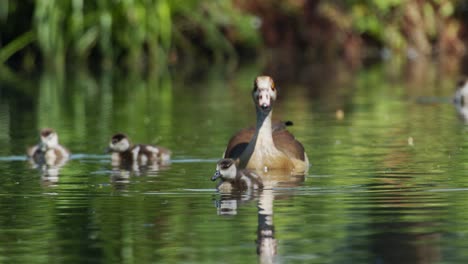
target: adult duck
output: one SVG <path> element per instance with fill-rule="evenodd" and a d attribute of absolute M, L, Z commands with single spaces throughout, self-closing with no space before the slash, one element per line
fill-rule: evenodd
<path fill-rule="evenodd" d="M 280 123 L 272 124 L 273 105 L 277 98 L 277 91 L 273 79 L 268 76 L 259 76 L 255 79 L 252 93 L 252 97 L 255 105 L 257 120 L 255 129 L 244 129 L 235 134 L 230 140 L 224 154 L 224 158 L 231 158 L 237 161 L 239 169 L 245 168 L 266 171 L 273 169 L 278 169 L 289 170 L 296 173 L 304 173 L 308 170 L 309 164 L 308 158 L 303 146 L 286 128 L 289 123 Z"/>

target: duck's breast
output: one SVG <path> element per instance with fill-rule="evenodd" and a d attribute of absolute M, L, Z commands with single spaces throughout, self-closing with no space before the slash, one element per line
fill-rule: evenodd
<path fill-rule="evenodd" d="M 226 149 L 223 156 L 225 158 L 231 158 L 235 159 L 239 158 L 249 143 L 252 139 L 255 133 L 255 127 L 248 127 L 250 128 L 245 128 L 237 132 L 229 141 Z M 281 131 L 287 129 L 285 128 L 293 123 L 290 121 L 285 122 L 281 121 L 275 121 L 272 125 L 272 131 L 275 132 Z"/>

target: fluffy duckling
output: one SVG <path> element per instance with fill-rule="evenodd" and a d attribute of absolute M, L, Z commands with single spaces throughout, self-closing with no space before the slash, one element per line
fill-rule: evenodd
<path fill-rule="evenodd" d="M 143 165 L 152 164 L 160 162 L 170 162 L 171 151 L 165 148 L 157 146 L 142 144 L 132 145 L 129 139 L 124 133 L 118 133 L 113 135 L 109 144 L 108 152 L 112 152 L 112 164 L 117 165 L 137 163 L 139 165 Z"/>
<path fill-rule="evenodd" d="M 229 158 L 227 159 L 222 159 L 218 161 L 215 174 L 212 176 L 211 180 L 214 181 L 221 177 L 221 181 L 217 184 L 217 189 L 222 192 L 230 192 L 234 190 L 243 191 L 253 189 L 263 189 L 263 183 L 261 177 L 257 175 L 253 172 L 248 170 L 238 170 L 234 160 Z"/>
<path fill-rule="evenodd" d="M 455 104 L 460 106 L 462 107 L 468 105 L 468 79 L 466 78 L 464 79 L 459 81 L 457 85 L 457 89 L 453 100 Z"/>
<path fill-rule="evenodd" d="M 70 157 L 70 152 L 66 148 L 59 144 L 58 135 L 53 129 L 49 128 L 41 129 L 40 136 L 40 143 L 27 149 L 27 153 L 28 157 L 36 164 L 57 165 L 65 163 Z"/>

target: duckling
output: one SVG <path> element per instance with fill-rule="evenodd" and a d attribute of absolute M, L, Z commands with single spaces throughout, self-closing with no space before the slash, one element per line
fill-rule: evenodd
<path fill-rule="evenodd" d="M 33 163 L 43 165 L 59 165 L 64 164 L 68 160 L 70 156 L 70 152 L 66 148 L 59 144 L 58 138 L 58 134 L 54 130 L 50 128 L 43 128 L 40 133 L 40 143 L 34 146 L 30 147 L 27 151 L 27 155 Z"/>
<path fill-rule="evenodd" d="M 107 151 L 112 153 L 111 161 L 113 165 L 117 166 L 117 165 L 137 163 L 139 165 L 143 165 L 152 164 L 160 162 L 164 163 L 170 161 L 171 151 L 165 148 L 157 146 L 151 145 L 142 144 L 132 145 L 129 139 L 124 133 L 118 133 L 113 135 L 109 144 Z"/>
<path fill-rule="evenodd" d="M 216 173 L 212 176 L 211 180 L 214 181 L 219 178 L 223 179 L 217 184 L 217 189 L 222 192 L 232 192 L 233 190 L 242 191 L 254 189 L 263 189 L 263 182 L 260 176 L 251 171 L 245 169 L 239 171 L 234 160 L 228 158 L 226 159 L 222 159 L 217 162 Z"/>
<path fill-rule="evenodd" d="M 453 101 L 455 104 L 462 107 L 467 106 L 468 102 L 468 79 L 465 78 L 465 79 L 460 80 L 457 85 L 457 89 L 455 93 L 455 95 Z"/>

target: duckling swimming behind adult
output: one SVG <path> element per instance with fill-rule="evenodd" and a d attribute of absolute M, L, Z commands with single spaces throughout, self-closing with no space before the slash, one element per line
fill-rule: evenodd
<path fill-rule="evenodd" d="M 230 192 L 234 190 L 243 191 L 253 189 L 263 189 L 263 182 L 260 176 L 251 171 L 246 169 L 240 170 L 237 167 L 234 160 L 228 158 L 226 159 L 222 159 L 218 161 L 215 174 L 212 176 L 211 180 L 214 181 L 221 177 L 221 181 L 217 184 L 217 189 L 222 192 Z"/>
<path fill-rule="evenodd" d="M 27 149 L 27 153 L 28 157 L 36 164 L 57 165 L 64 164 L 68 160 L 70 156 L 70 152 L 66 148 L 59 144 L 58 139 L 58 135 L 53 129 L 49 128 L 41 129 L 40 136 L 40 143 Z"/>
<path fill-rule="evenodd" d="M 162 163 L 170 161 L 171 151 L 165 148 L 158 146 L 143 144 L 132 145 L 129 139 L 124 133 L 118 133 L 113 135 L 109 144 L 108 152 L 112 152 L 112 164 L 115 165 L 131 164 L 136 162 L 139 165 L 145 165 L 157 163 L 162 162 Z"/>

